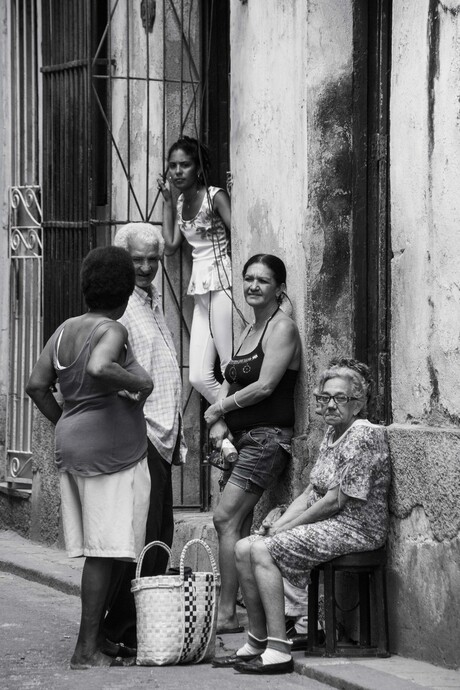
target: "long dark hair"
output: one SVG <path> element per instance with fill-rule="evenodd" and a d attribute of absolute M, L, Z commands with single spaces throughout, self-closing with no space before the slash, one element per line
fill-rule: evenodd
<path fill-rule="evenodd" d="M 167 160 L 169 161 L 171 156 L 175 151 L 182 150 L 187 155 L 191 157 L 198 170 L 198 177 L 200 181 L 207 185 L 207 182 L 210 170 L 210 162 L 209 153 L 207 147 L 196 139 L 185 135 L 173 143 L 168 152 Z"/>

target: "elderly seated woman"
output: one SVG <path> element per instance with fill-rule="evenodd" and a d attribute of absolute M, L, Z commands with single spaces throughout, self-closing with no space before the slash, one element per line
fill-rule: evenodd
<path fill-rule="evenodd" d="M 286 633 L 284 610 L 283 577 L 302 589 L 308 584 L 310 571 L 317 565 L 347 553 L 377 549 L 385 543 L 388 527 L 387 497 L 390 480 L 390 464 L 385 429 L 372 424 L 365 418 L 371 394 L 372 383 L 368 366 L 351 359 L 332 360 L 321 377 L 316 393 L 317 409 L 328 425 L 316 462 L 311 472 L 309 485 L 276 522 L 261 526 L 260 535 L 253 535 L 239 541 L 235 548 L 238 573 L 249 621 L 247 642 L 231 657 L 215 657 L 213 666 L 230 666 L 242 673 L 285 673 L 293 670 L 293 661 Z"/>

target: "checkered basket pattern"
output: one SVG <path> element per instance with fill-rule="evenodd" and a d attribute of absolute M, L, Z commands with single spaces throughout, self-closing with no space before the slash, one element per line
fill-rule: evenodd
<path fill-rule="evenodd" d="M 173 665 L 179 663 L 198 663 L 207 659 L 214 655 L 215 638 L 217 619 L 217 604 L 219 576 L 214 558 L 208 545 L 202 539 L 193 539 L 184 546 L 180 560 L 179 575 L 164 575 L 149 577 L 140 577 L 143 559 L 147 550 L 154 546 L 160 546 L 167 550 L 171 558 L 171 550 L 162 542 L 154 541 L 147 545 L 140 555 L 131 589 L 135 597 L 137 621 L 137 665 Z M 192 544 L 198 544 L 207 550 L 213 572 L 196 572 L 184 577 L 186 552 Z"/>
<path fill-rule="evenodd" d="M 184 645 L 179 663 L 198 663 L 214 656 L 217 616 L 217 602 L 219 579 L 217 568 L 210 548 L 203 540 L 193 539 L 186 544 L 181 554 L 180 571 L 184 570 L 185 554 L 189 546 L 195 543 L 203 547 L 207 552 L 211 564 L 212 572 L 200 572 L 192 573 L 184 582 L 184 614 L 185 618 L 184 633 Z"/>

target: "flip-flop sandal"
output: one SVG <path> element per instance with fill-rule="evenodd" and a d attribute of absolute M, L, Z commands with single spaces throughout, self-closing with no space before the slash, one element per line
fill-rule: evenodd
<path fill-rule="evenodd" d="M 244 626 L 237 626 L 239 627 L 229 628 L 218 628 L 216 632 L 217 635 L 226 634 L 235 634 L 244 632 L 245 629 Z"/>
<path fill-rule="evenodd" d="M 112 658 L 109 664 L 98 665 L 82 663 L 70 663 L 70 668 L 73 670 L 88 670 L 98 668 L 123 667 L 130 667 L 136 665 L 136 658 L 134 657 L 125 658 L 118 656 L 119 657 Z"/>

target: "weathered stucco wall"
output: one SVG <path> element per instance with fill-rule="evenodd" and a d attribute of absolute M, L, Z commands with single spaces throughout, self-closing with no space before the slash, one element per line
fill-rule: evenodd
<path fill-rule="evenodd" d="M 349 351 L 351 340 L 350 268 L 351 115 L 352 19 L 351 2 L 278 2 L 268 14 L 263 2 L 243 3 L 233 0 L 231 7 L 231 164 L 234 181 L 232 193 L 232 243 L 236 301 L 247 316 L 241 292 L 241 269 L 248 257 L 260 251 L 279 255 L 287 263 L 288 289 L 304 346 L 303 366 L 297 396 L 297 436 L 293 446 L 296 459 L 289 482 L 295 493 L 308 478 L 307 463 L 317 446 L 319 435 L 312 420 L 311 392 L 318 372 L 332 355 L 340 351 Z M 242 328 L 241 320 L 236 316 L 236 331 Z"/>
<path fill-rule="evenodd" d="M 460 473 L 459 469 L 460 437 L 458 432 L 460 403 L 460 285 L 458 275 L 460 252 L 458 233 L 460 217 L 459 177 L 460 171 L 460 5 L 456 2 L 396 0 L 393 4 L 393 45 L 391 91 L 391 172 L 392 264 L 392 399 L 394 422 L 390 434 L 393 469 L 390 587 L 390 611 L 392 644 L 399 653 L 450 666 L 460 665 L 460 626 L 458 616 L 460 605 Z"/>
<path fill-rule="evenodd" d="M 392 649 L 403 655 L 422 659 L 433 663 L 456 667 L 460 664 L 459 650 L 460 626 L 458 613 L 460 609 L 460 509 L 459 493 L 460 481 L 460 431 L 423 427 L 412 429 L 407 426 L 392 425 L 389 433 L 393 474 L 390 497 L 391 525 L 389 541 L 390 565 L 388 575 L 390 638 Z"/>
<path fill-rule="evenodd" d="M 315 416 L 311 393 L 319 375 L 327 365 L 331 357 L 339 355 L 352 355 L 353 341 L 352 323 L 351 240 L 352 186 L 353 72 L 353 2 L 315 1 L 308 2 L 307 49 L 307 119 L 308 202 L 304 242 L 308 245 L 310 295 L 307 317 L 310 327 L 306 361 L 310 371 L 310 384 L 309 397 L 311 420 L 308 445 L 308 458 L 314 461 L 319 443 L 324 433 L 324 421 Z"/>
<path fill-rule="evenodd" d="M 458 426 L 460 421 L 460 317 L 460 284 L 459 280 L 460 248 L 458 233 L 460 214 L 459 176 L 460 164 L 460 125 L 459 110 L 460 88 L 460 14 L 458 2 L 420 1 L 416 3 L 407 0 L 394 3 L 391 96 L 391 182 L 392 245 L 394 256 L 392 263 L 392 325 L 393 415 L 396 422 L 424 422 L 439 426 Z"/>

